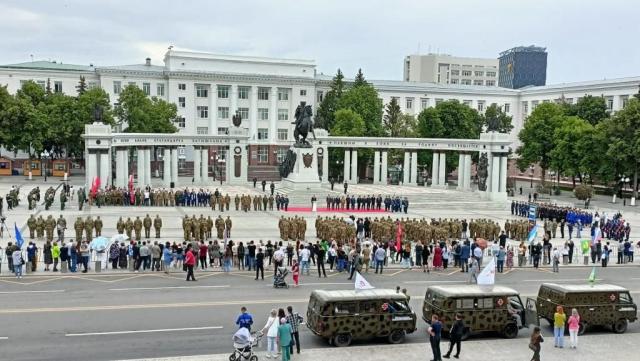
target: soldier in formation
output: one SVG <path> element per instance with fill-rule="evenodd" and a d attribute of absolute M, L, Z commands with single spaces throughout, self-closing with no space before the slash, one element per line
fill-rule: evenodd
<path fill-rule="evenodd" d="M 74 227 L 76 240 L 81 240 L 83 239 L 82 235 L 84 230 L 84 222 L 81 217 L 77 217 L 76 221 L 74 223 Z"/>
<path fill-rule="evenodd" d="M 301 217 L 296 216 L 292 217 L 287 217 L 281 216 L 278 225 L 280 233 L 280 237 L 285 241 L 301 241 L 305 239 L 307 224 L 305 219 Z"/>
<path fill-rule="evenodd" d="M 156 215 L 155 219 L 153 221 L 153 225 L 155 230 L 156 238 L 160 238 L 161 237 L 162 219 L 158 216 L 160 215 Z"/>
<path fill-rule="evenodd" d="M 36 208 L 37 204 L 40 200 L 40 190 L 38 186 L 30 191 L 27 197 L 28 205 L 28 209 L 31 210 Z"/>
<path fill-rule="evenodd" d="M 19 200 L 19 194 L 20 186 L 16 187 L 12 186 L 10 191 L 9 192 L 6 196 L 7 206 L 8 204 L 8 209 L 10 210 L 18 206 Z"/>
<path fill-rule="evenodd" d="M 135 239 L 139 241 L 141 239 L 141 235 L 142 227 L 143 227 L 142 220 L 140 220 L 139 216 L 136 216 L 136 218 L 133 223 L 133 228 L 135 232 Z"/>
<path fill-rule="evenodd" d="M 65 192 L 63 191 L 61 192 L 60 193 L 60 201 L 61 211 L 64 211 L 66 202 L 67 202 L 67 196 Z"/>
<path fill-rule="evenodd" d="M 53 203 L 55 197 L 55 193 L 56 191 L 53 187 L 49 187 L 45 193 L 44 200 L 45 198 L 45 210 L 49 210 L 49 209 Z"/>
<path fill-rule="evenodd" d="M 97 216 L 95 221 L 94 222 L 95 233 L 96 237 L 101 236 L 101 232 L 103 227 L 103 223 L 99 216 Z"/>
<path fill-rule="evenodd" d="M 36 222 L 36 235 L 38 239 L 44 239 L 45 221 L 41 214 L 37 219 Z"/>
<path fill-rule="evenodd" d="M 83 209 L 84 204 L 86 201 L 86 194 L 84 188 L 79 188 L 77 192 L 78 207 L 81 212 Z"/>
<path fill-rule="evenodd" d="M 150 234 L 152 223 L 153 223 L 151 218 L 148 213 L 146 216 L 143 221 L 144 232 L 145 234 L 145 238 L 148 239 L 151 237 Z"/>
<path fill-rule="evenodd" d="M 213 221 L 210 217 L 206 219 L 202 213 L 198 219 L 194 214 L 192 217 L 185 215 L 182 220 L 183 234 L 185 241 L 189 242 L 193 241 L 198 242 L 204 241 L 210 238 L 211 234 L 211 230 L 213 226 Z M 156 228 L 156 236 L 159 237 L 160 228 Z M 161 220 L 158 227 L 162 226 Z M 159 216 L 157 216 L 155 220 L 159 220 Z"/>
<path fill-rule="evenodd" d="M 35 235 L 36 225 L 36 219 L 34 215 L 32 214 L 27 221 L 27 225 L 29 230 L 30 238 L 30 239 L 34 239 Z"/>
<path fill-rule="evenodd" d="M 58 240 L 61 241 L 64 239 L 64 233 L 67 227 L 66 219 L 61 215 L 60 215 L 56 222 L 56 228 L 57 232 Z"/>
<path fill-rule="evenodd" d="M 356 235 L 356 229 L 353 225 L 346 222 L 342 219 L 335 217 L 337 216 L 330 217 L 318 217 L 315 222 L 316 232 L 318 237 L 323 240 L 335 240 L 338 242 L 345 243 L 352 239 L 354 239 Z M 281 229 L 281 239 L 283 236 L 283 228 L 286 230 L 287 223 Z M 283 215 L 280 220 L 281 223 L 286 222 L 286 220 Z M 284 234 L 285 238 L 288 235 Z"/>

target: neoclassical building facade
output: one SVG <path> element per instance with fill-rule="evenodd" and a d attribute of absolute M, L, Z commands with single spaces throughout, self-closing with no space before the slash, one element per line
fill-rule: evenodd
<path fill-rule="evenodd" d="M 149 59 L 140 64 L 117 66 L 86 66 L 40 61 L 0 66 L 0 85 L 6 85 L 11 93 L 18 90 L 24 81 L 33 80 L 44 87 L 49 81 L 52 91 L 75 94 L 79 76 L 84 76 L 89 87 L 101 87 L 108 93 L 112 102 L 117 103 L 119 94 L 126 85 L 135 84 L 148 95 L 158 97 L 176 104 L 179 116 L 175 124 L 181 134 L 220 136 L 229 134 L 234 113 L 240 115 L 243 121 L 240 125 L 247 137 L 248 179 L 278 179 L 277 165 L 283 158 L 293 138 L 293 114 L 300 101 L 312 105 L 314 110 L 328 90 L 333 74 L 327 75 L 317 72 L 315 61 L 210 54 L 206 53 L 168 50 L 163 65 L 152 64 Z M 565 101 L 573 104 L 586 95 L 603 96 L 611 113 L 621 109 L 632 95 L 638 92 L 640 77 L 560 84 L 514 90 L 490 86 L 483 86 L 423 83 L 388 80 L 369 80 L 377 89 L 384 105 L 396 97 L 404 113 L 417 115 L 424 109 L 447 100 L 455 99 L 481 112 L 494 103 L 502 107 L 513 119 L 514 129 L 509 136 L 514 148 L 517 144 L 517 134 L 527 116 L 540 103 Z M 154 147 L 152 154 L 143 153 L 150 159 L 161 160 L 166 156 L 177 159 L 179 174 L 190 175 L 196 164 L 203 168 L 204 161 L 212 167 L 208 172 L 215 172 L 216 165 L 226 161 L 229 147 L 212 144 L 199 146 L 179 146 L 169 156 L 162 146 Z M 163 167 L 155 163 L 147 173 L 157 174 Z"/>

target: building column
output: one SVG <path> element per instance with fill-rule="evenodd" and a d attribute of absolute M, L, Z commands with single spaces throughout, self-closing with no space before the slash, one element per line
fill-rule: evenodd
<path fill-rule="evenodd" d="M 216 135 L 217 133 L 217 84 L 210 84 L 209 101 L 209 121 L 208 125 L 209 129 L 208 134 L 211 135 Z"/>
<path fill-rule="evenodd" d="M 236 84 L 232 84 L 230 88 L 230 120 L 233 114 L 234 115 L 238 107 L 237 103 L 238 101 L 238 88 Z"/>
<path fill-rule="evenodd" d="M 144 174 L 145 176 L 145 185 L 151 185 L 151 175 L 152 177 L 151 170 L 151 162 L 152 158 L 151 157 L 151 153 L 152 147 L 147 147 L 145 150 L 145 164 L 144 162 L 145 170 Z"/>
<path fill-rule="evenodd" d="M 329 151 L 327 147 L 321 149 L 323 149 L 322 166 L 322 172 L 323 176 L 322 179 L 322 183 L 327 184 L 328 184 L 330 180 L 329 173 Z"/>
<path fill-rule="evenodd" d="M 438 170 L 438 174 L 439 186 L 444 187 L 446 187 L 447 180 L 446 179 L 446 154 L 445 152 L 441 152 L 440 154 L 439 152 L 439 159 L 438 166 L 439 166 Z"/>
<path fill-rule="evenodd" d="M 109 156 L 109 151 L 108 150 L 104 151 L 101 151 L 99 155 L 100 160 L 99 161 L 99 170 L 100 184 L 103 189 L 108 186 L 111 179 L 112 174 L 111 169 L 111 160 Z"/>
<path fill-rule="evenodd" d="M 438 186 L 439 182 L 438 181 L 439 159 L 439 153 L 438 153 L 434 151 L 432 157 L 432 168 L 431 175 L 432 181 L 431 186 L 434 187 Z"/>
<path fill-rule="evenodd" d="M 170 148 L 166 147 L 163 152 L 163 183 L 164 187 L 168 187 L 170 186 L 171 178 L 171 152 Z"/>
<path fill-rule="evenodd" d="M 507 164 L 508 160 L 507 156 L 501 156 L 500 159 L 500 165 L 499 192 L 507 192 Z"/>
<path fill-rule="evenodd" d="M 410 183 L 410 152 L 406 151 L 404 152 L 403 167 L 403 185 L 406 184 Z"/>
<path fill-rule="evenodd" d="M 137 171 L 137 183 L 138 187 L 143 188 L 144 186 L 145 178 L 144 171 L 145 173 L 144 161 L 145 157 L 144 150 L 141 146 L 136 149 L 137 151 L 137 159 L 136 163 Z"/>
<path fill-rule="evenodd" d="M 463 190 L 464 188 L 465 170 L 466 172 L 465 164 L 466 158 L 466 154 L 462 153 L 459 153 L 459 159 L 457 173 L 457 190 Z"/>
<path fill-rule="evenodd" d="M 258 89 L 257 85 L 252 87 L 250 102 L 250 112 L 249 133 L 248 135 L 250 140 L 255 140 L 257 131 L 257 119 Z"/>
<path fill-rule="evenodd" d="M 89 151 L 86 164 L 86 186 L 89 187 L 92 185 L 94 180 L 97 175 L 98 171 L 98 159 L 97 161 L 98 156 L 95 151 Z"/>
<path fill-rule="evenodd" d="M 195 147 L 194 146 L 193 156 L 194 154 L 193 161 L 193 184 L 200 184 L 201 182 L 201 174 L 200 176 L 201 168 L 200 162 L 201 158 L 201 153 L 199 148 Z"/>
<path fill-rule="evenodd" d="M 418 166 L 417 161 L 418 161 L 417 156 L 417 152 L 411 152 L 411 163 L 410 184 L 413 185 L 417 185 L 417 181 L 418 169 L 417 171 Z"/>
<path fill-rule="evenodd" d="M 113 148 L 115 149 L 116 159 L 115 158 L 116 164 L 116 173 L 115 186 L 118 187 L 122 187 L 125 178 L 123 175 L 123 169 L 122 165 L 124 161 L 122 157 L 122 153 L 120 149 L 118 148 Z"/>
<path fill-rule="evenodd" d="M 491 184 L 491 192 L 494 193 L 499 192 L 500 174 L 500 156 L 496 154 L 495 156 L 492 152 L 491 156 L 492 160 L 491 165 L 491 176 L 490 180 Z"/>
<path fill-rule="evenodd" d="M 125 148 L 120 151 L 121 153 L 122 164 L 121 165 L 121 171 L 123 175 L 122 180 L 121 186 L 126 189 L 128 185 L 129 175 L 129 148 Z"/>
<path fill-rule="evenodd" d="M 351 178 L 350 172 L 351 168 L 351 160 L 350 153 L 351 155 L 351 150 L 347 148 L 345 148 L 344 161 L 344 172 L 343 181 L 346 182 L 350 182 Z"/>
<path fill-rule="evenodd" d="M 176 148 L 172 148 L 171 151 L 171 182 L 173 182 L 175 187 L 179 186 L 178 185 L 178 149 Z"/>
<path fill-rule="evenodd" d="M 373 180 L 373 184 L 379 184 L 381 183 L 380 178 L 380 151 L 375 149 L 374 154 L 374 164 L 373 169 L 374 173 Z"/>
<path fill-rule="evenodd" d="M 465 154 L 464 159 L 464 175 L 462 180 L 463 184 L 463 190 L 467 191 L 471 189 L 470 185 L 471 179 L 471 164 L 472 162 L 471 158 L 471 154 Z"/>
<path fill-rule="evenodd" d="M 385 150 L 383 150 L 382 153 L 380 176 L 381 184 L 387 184 L 388 170 L 388 152 Z"/>
<path fill-rule="evenodd" d="M 200 152 L 201 158 L 201 180 L 202 184 L 208 184 L 209 168 L 209 159 L 208 148 L 202 148 Z"/>
<path fill-rule="evenodd" d="M 358 184 L 358 158 L 357 149 L 353 149 L 355 150 L 352 150 L 351 159 L 351 184 Z"/>
<path fill-rule="evenodd" d="M 278 87 L 272 87 L 271 90 L 270 99 L 269 122 L 268 138 L 271 143 L 275 142 L 277 138 L 277 116 L 278 94 Z"/>

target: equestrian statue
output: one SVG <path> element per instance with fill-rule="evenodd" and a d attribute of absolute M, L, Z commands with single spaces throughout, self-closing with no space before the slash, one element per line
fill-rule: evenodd
<path fill-rule="evenodd" d="M 306 102 L 301 102 L 298 106 L 294 114 L 295 122 L 291 124 L 295 124 L 294 132 L 294 136 L 295 142 L 294 147 L 301 148 L 311 148 L 311 144 L 307 141 L 307 137 L 310 132 L 313 136 L 314 140 L 316 139 L 315 134 L 313 131 L 312 113 L 312 109 L 311 105 L 306 105 Z"/>

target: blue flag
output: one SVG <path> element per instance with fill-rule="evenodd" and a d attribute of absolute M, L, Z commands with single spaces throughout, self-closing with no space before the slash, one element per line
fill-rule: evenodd
<path fill-rule="evenodd" d="M 24 244 L 24 240 L 22 236 L 20 231 L 17 226 L 14 222 L 15 232 L 16 246 L 20 248 L 22 248 L 23 244 Z"/>
<path fill-rule="evenodd" d="M 537 236 L 537 227 L 538 229 L 537 223 L 530 231 L 528 235 L 528 243 L 530 244 L 534 241 Z"/>

